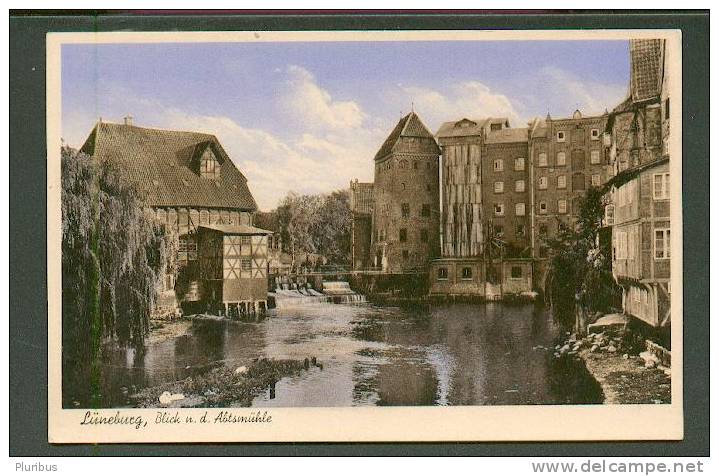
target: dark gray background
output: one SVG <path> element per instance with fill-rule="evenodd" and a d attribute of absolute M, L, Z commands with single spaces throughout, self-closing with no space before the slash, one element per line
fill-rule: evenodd
<path fill-rule="evenodd" d="M 56 14 L 14 11 L 10 19 L 10 282 L 9 331 L 10 353 L 10 456 L 114 455 L 143 456 L 170 455 L 424 455 L 549 456 L 709 456 L 709 15 L 707 11 L 602 14 L 597 12 L 506 14 L 484 14 L 450 13 L 414 14 L 363 13 L 354 15 L 309 13 L 286 15 L 204 15 L 65 12 Z M 48 445 L 47 440 L 47 344 L 46 223 L 45 33 L 56 31 L 273 30 L 420 29 L 578 29 L 670 28 L 683 30 L 683 158 L 684 266 L 684 379 L 685 439 L 680 442 L 492 443 L 394 444 L 255 444 L 93 445 Z"/>

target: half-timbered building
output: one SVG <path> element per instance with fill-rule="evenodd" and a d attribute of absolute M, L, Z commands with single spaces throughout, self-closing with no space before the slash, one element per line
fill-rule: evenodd
<path fill-rule="evenodd" d="M 226 225 L 251 226 L 257 206 L 248 186 L 246 178 L 235 165 L 214 135 L 204 133 L 156 129 L 135 126 L 129 117 L 122 124 L 99 121 L 80 150 L 98 160 L 108 162 L 136 188 L 161 224 L 179 234 L 178 270 L 166 276 L 156 312 L 161 313 L 175 308 L 179 301 L 184 308 L 203 307 L 198 268 L 197 230 L 199 226 Z"/>
<path fill-rule="evenodd" d="M 610 160 L 616 171 L 607 199 L 605 223 L 612 230 L 613 275 L 623 290 L 623 307 L 626 314 L 660 330 L 668 331 L 671 324 L 671 285 L 670 160 L 668 151 L 669 131 L 669 99 L 667 78 L 664 73 L 666 54 L 664 40 L 644 39 L 630 41 L 630 92 L 626 100 L 612 111 L 606 130 L 611 135 Z"/>
<path fill-rule="evenodd" d="M 273 232 L 246 225 L 217 225 L 201 225 L 198 230 L 197 237 L 199 261 L 199 275 L 204 302 L 210 311 L 221 311 L 224 315 L 237 317 L 243 315 L 259 313 L 266 310 L 268 279 L 268 239 Z"/>

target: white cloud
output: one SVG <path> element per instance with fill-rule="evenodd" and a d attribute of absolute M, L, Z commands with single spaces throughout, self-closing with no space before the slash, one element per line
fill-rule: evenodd
<path fill-rule="evenodd" d="M 165 113 L 165 128 L 200 131 L 215 134 L 233 161 L 246 176 L 251 191 L 261 210 L 272 209 L 290 191 L 301 193 L 323 193 L 342 188 L 347 188 L 351 178 L 358 177 L 363 180 L 370 179 L 372 171 L 371 156 L 362 156 L 362 147 L 355 151 L 351 145 L 338 143 L 305 134 L 298 140 L 284 139 L 263 130 L 244 127 L 231 118 L 219 116 L 192 115 L 176 109 L 168 109 Z"/>
<path fill-rule="evenodd" d="M 536 75 L 525 80 L 532 88 L 527 88 L 527 92 L 531 94 L 524 99 L 527 105 L 535 109 L 527 112 L 532 115 L 544 116 L 549 111 L 553 117 L 570 117 L 575 109 L 580 109 L 584 115 L 598 115 L 603 113 L 605 109 L 610 110 L 626 98 L 627 90 L 627 85 L 602 83 L 602 82 L 583 79 L 575 74 L 556 67 L 546 66 L 537 71 Z"/>
<path fill-rule="evenodd" d="M 316 130 L 326 129 L 333 130 L 351 128 L 357 128 L 361 126 L 366 116 L 358 104 L 353 101 L 343 101 L 335 100 L 328 91 L 320 87 L 312 73 L 300 66 L 292 65 L 287 68 L 288 78 L 286 82 L 287 90 L 280 98 L 280 108 L 286 112 L 295 120 L 304 127 Z"/>
<path fill-rule="evenodd" d="M 349 186 L 349 181 L 355 177 L 365 182 L 373 179 L 373 156 L 387 131 L 363 123 L 365 116 L 355 102 L 333 101 L 329 94 L 311 81 L 311 75 L 299 67 L 291 76 L 295 79 L 286 95 L 301 97 L 308 107 L 291 111 L 301 133 L 295 136 L 285 128 L 278 126 L 277 131 L 250 127 L 233 117 L 197 113 L 138 96 L 121 85 L 107 85 L 102 97 L 103 103 L 91 111 L 68 111 L 64 114 L 63 135 L 71 146 L 80 147 L 100 115 L 107 121 L 120 122 L 126 111 L 132 111 L 137 126 L 206 132 L 216 135 L 233 161 L 248 179 L 249 186 L 260 208 L 266 210 L 273 208 L 290 191 L 301 193 L 324 193 Z M 307 98 L 320 98 L 314 107 L 310 107 Z M 106 111 L 123 111 L 111 116 Z"/>
<path fill-rule="evenodd" d="M 478 81 L 465 81 L 449 86 L 445 92 L 441 92 L 427 88 L 399 85 L 402 92 L 404 103 L 414 102 L 414 108 L 435 132 L 441 123 L 466 117 L 470 118 L 493 117 L 508 117 L 514 126 L 521 126 L 520 115 L 514 101 L 505 95 L 492 90 L 487 86 Z"/>

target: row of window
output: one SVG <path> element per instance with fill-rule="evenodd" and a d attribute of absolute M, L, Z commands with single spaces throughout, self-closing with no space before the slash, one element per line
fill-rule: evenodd
<path fill-rule="evenodd" d="M 567 189 L 567 177 L 564 175 L 559 175 L 556 179 L 556 189 Z M 538 189 L 543 190 L 548 190 L 548 177 L 543 176 L 538 178 Z M 526 185 L 525 180 L 516 180 L 514 190 L 516 192 L 524 192 L 526 189 Z M 601 174 L 591 174 L 591 184 L 593 187 L 597 187 L 601 185 Z M 504 181 L 494 181 L 494 193 L 504 193 Z M 584 180 L 584 176 L 582 175 L 578 177 L 576 189 L 583 190 Z"/>
<path fill-rule="evenodd" d="M 524 237 L 526 232 L 526 228 L 524 224 L 517 224 L 515 230 L 515 237 L 520 238 Z M 493 233 L 495 237 L 500 238 L 504 238 L 504 229 L 502 225 L 493 225 Z"/>
<path fill-rule="evenodd" d="M 654 200 L 668 200 L 670 197 L 670 177 L 668 172 L 653 174 L 652 187 L 652 195 Z M 616 206 L 623 206 L 633 203 L 637 193 L 637 180 L 632 180 L 623 185 L 616 190 L 614 198 Z"/>
<path fill-rule="evenodd" d="M 636 259 L 637 247 L 636 248 L 637 236 L 635 232 L 618 231 L 615 235 L 614 252 L 615 256 L 615 260 L 632 260 Z M 670 236 L 670 228 L 654 229 L 654 259 L 668 259 L 671 257 Z"/>
<path fill-rule="evenodd" d="M 399 184 L 399 189 L 403 191 L 406 190 L 406 183 L 402 182 L 400 183 Z M 425 186 L 425 190 L 429 192 L 430 191 L 432 190 L 432 185 L 431 183 L 427 183 Z"/>
<path fill-rule="evenodd" d="M 378 170 L 392 170 L 392 160 L 389 160 L 384 163 L 377 165 Z M 398 167 L 401 169 L 407 169 L 409 166 L 409 161 L 405 159 L 398 160 Z M 416 160 L 412 161 L 411 160 L 412 168 L 417 171 L 420 167 L 420 161 Z M 425 162 L 425 169 L 430 170 L 435 162 L 427 161 L 429 162 Z"/>
<path fill-rule="evenodd" d="M 600 150 L 590 150 L 590 164 L 596 165 L 601 163 L 601 155 Z M 545 152 L 540 152 L 537 156 L 537 167 L 548 167 L 549 165 L 547 155 Z M 556 154 L 555 166 L 566 166 L 567 164 L 566 152 L 561 151 Z M 514 171 L 521 171 L 525 170 L 525 157 L 514 158 Z M 504 159 L 494 159 L 494 172 L 504 172 Z"/>
<path fill-rule="evenodd" d="M 515 192 L 524 192 L 526 187 L 525 186 L 525 180 L 516 180 L 514 188 Z M 504 181 L 495 181 L 494 184 L 494 193 L 504 193 Z"/>
<path fill-rule="evenodd" d="M 468 266 L 461 268 L 461 280 L 473 280 L 473 268 Z M 510 277 L 513 279 L 521 279 L 523 274 L 522 266 L 512 266 L 510 270 Z M 437 281 L 443 281 L 448 280 L 448 269 L 444 267 L 437 268 Z"/>
<path fill-rule="evenodd" d="M 410 218 L 410 203 L 401 203 L 401 216 L 404 220 Z M 431 208 L 430 204 L 422 204 L 420 215 L 422 217 L 431 217 Z"/>
<path fill-rule="evenodd" d="M 419 233 L 419 237 L 421 242 L 427 243 L 429 240 L 429 233 L 427 229 L 421 229 Z M 398 237 L 400 242 L 406 242 L 408 237 L 408 232 L 406 228 L 400 228 Z M 387 237 L 386 230 L 376 230 L 376 240 L 380 242 L 385 241 Z"/>
<path fill-rule="evenodd" d="M 181 208 L 177 209 L 172 208 L 168 210 L 162 209 L 157 209 L 156 214 L 157 219 L 160 223 L 174 225 L 187 226 L 188 224 L 193 226 L 215 224 L 249 224 L 249 216 L 236 211 L 222 210 L 209 210 L 205 209 L 201 210 Z"/>
<path fill-rule="evenodd" d="M 239 259 L 235 258 L 228 258 L 224 260 L 223 267 L 223 279 L 235 279 L 253 277 L 253 274 L 265 271 L 265 267 L 255 262 L 250 258 L 243 258 Z"/>
<path fill-rule="evenodd" d="M 601 163 L 601 156 L 600 151 L 595 149 L 590 151 L 590 164 L 596 165 Z M 549 167 L 548 161 L 547 154 L 544 152 L 540 152 L 537 157 L 537 167 Z M 566 157 L 566 153 L 563 151 L 561 151 L 556 154 L 555 166 L 567 166 Z M 582 164 L 583 162 L 583 156 L 582 158 Z"/>
<path fill-rule="evenodd" d="M 568 213 L 568 203 L 566 199 L 559 199 L 557 202 L 557 213 L 564 214 Z M 504 203 L 499 202 L 494 204 L 494 216 L 505 216 L 505 208 Z M 526 216 L 526 204 L 521 202 L 515 204 L 515 216 Z M 538 201 L 539 210 L 539 214 L 548 214 L 548 201 Z"/>
<path fill-rule="evenodd" d="M 525 170 L 525 158 L 519 157 L 514 159 L 514 170 L 521 171 Z M 504 159 L 495 159 L 494 162 L 494 172 L 500 172 L 504 171 Z"/>
<path fill-rule="evenodd" d="M 556 141 L 559 142 L 566 142 L 566 132 L 562 130 L 556 132 Z M 600 136 L 599 129 L 591 129 L 590 134 L 591 139 L 594 140 L 599 140 Z"/>

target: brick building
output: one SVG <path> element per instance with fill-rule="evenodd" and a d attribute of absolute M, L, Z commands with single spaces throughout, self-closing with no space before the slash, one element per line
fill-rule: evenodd
<path fill-rule="evenodd" d="M 530 173 L 533 186 L 531 225 L 531 246 L 534 258 L 542 259 L 547 257 L 546 240 L 555 237 L 561 227 L 571 226 L 578 212 L 578 203 L 588 188 L 602 186 L 613 174 L 604 145 L 604 131 L 607 123 L 608 113 L 599 116 L 585 117 L 577 109 L 571 118 L 553 119 L 548 115 L 545 120 L 535 122 L 530 133 L 531 167 Z"/>
<path fill-rule="evenodd" d="M 407 271 L 426 267 L 431 259 L 439 254 L 439 200 L 438 196 L 439 148 L 433 136 L 416 113 L 412 112 L 400 120 L 375 156 L 372 220 L 370 258 L 372 266 L 391 272 Z"/>
<path fill-rule="evenodd" d="M 500 296 L 505 292 L 519 292 L 531 290 L 531 264 L 529 260 L 529 243 L 528 218 L 529 213 L 528 148 L 528 128 L 511 128 L 507 118 L 488 118 L 473 120 L 465 119 L 444 123 L 440 128 L 437 135 L 442 154 L 442 181 L 441 186 L 442 208 L 442 258 L 433 261 L 430 271 L 430 293 L 436 294 Z M 509 258 L 516 261 L 508 268 L 504 265 Z"/>
<path fill-rule="evenodd" d="M 546 240 L 553 238 L 562 226 L 570 226 L 578 210 L 578 200 L 590 186 L 602 186 L 611 176 L 611 168 L 603 144 L 603 136 L 608 114 L 584 118 L 579 110 L 571 118 L 532 120 L 526 127 L 512 128 L 506 118 L 468 119 L 444 123 L 436 134 L 442 153 L 442 258 L 433 262 L 431 276 L 433 293 L 448 294 L 488 294 L 488 282 L 502 287 L 495 292 L 503 293 L 510 289 L 527 291 L 542 287 L 546 260 Z M 515 260 L 509 271 L 501 262 Z"/>
<path fill-rule="evenodd" d="M 491 296 L 544 289 L 548 259 L 548 243 L 564 227 L 572 227 L 576 222 L 580 201 L 590 188 L 614 184 L 607 215 L 612 215 L 615 276 L 625 290 L 625 310 L 654 325 L 666 325 L 669 318 L 669 178 L 668 173 L 669 101 L 664 73 L 665 50 L 663 40 L 632 40 L 631 45 L 631 94 L 610 113 L 586 117 L 577 109 L 570 117 L 534 119 L 524 127 L 512 127 L 506 118 L 464 119 L 443 123 L 436 134 L 437 144 L 413 112 L 402 119 L 375 157 L 370 261 L 388 272 L 429 262 L 430 293 Z M 367 236 L 368 220 L 357 205 L 353 242 L 362 257 L 366 247 L 360 235 Z M 371 184 L 352 184 L 358 205 Z M 425 160 L 408 161 L 408 148 L 423 149 Z M 415 239 L 418 231 L 433 244 L 436 225 L 438 245 L 423 246 Z M 643 256 L 643 263 L 626 262 L 625 251 Z M 441 176 L 430 167 L 437 162 L 439 145 Z M 430 209 L 430 217 L 415 214 L 418 207 Z M 654 304 L 633 305 L 639 295 L 639 303 L 653 299 Z M 621 247 L 618 259 L 615 253 L 619 242 Z"/>
<path fill-rule="evenodd" d="M 495 130 L 489 130 L 484 141 L 485 160 L 482 166 L 482 175 L 488 178 L 485 190 L 487 208 L 485 212 L 488 225 L 488 236 L 504 246 L 489 256 L 497 256 L 517 258 L 531 256 L 529 245 L 530 188 L 528 154 L 528 128 L 513 128 L 507 127 Z"/>
<path fill-rule="evenodd" d="M 609 158 L 617 175 L 612 181 L 606 209 L 605 224 L 612 228 L 613 274 L 618 284 L 622 287 L 624 312 L 656 328 L 668 330 L 671 324 L 671 296 L 670 267 L 671 263 L 670 182 L 668 145 L 669 137 L 669 85 L 664 70 L 667 55 L 664 40 L 630 40 L 630 93 L 627 99 L 612 111 L 607 127 L 610 137 Z"/>

